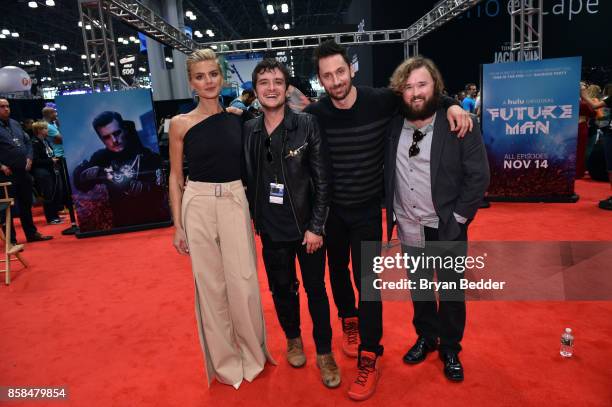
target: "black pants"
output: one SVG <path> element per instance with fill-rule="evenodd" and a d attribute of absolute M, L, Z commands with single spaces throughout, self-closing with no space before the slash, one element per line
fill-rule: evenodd
<path fill-rule="evenodd" d="M 449 351 L 459 352 L 461 348 L 460 343 L 463 337 L 466 320 L 465 294 L 463 290 L 457 289 L 439 291 L 439 303 L 436 299 L 434 288 L 430 289 L 416 289 L 411 292 L 414 311 L 413 322 L 417 335 L 426 337 L 431 340 L 440 340 L 440 352 Z M 425 249 L 419 249 L 412 247 L 402 246 L 405 253 L 415 256 L 423 254 L 427 256 L 454 257 L 467 255 L 467 225 L 460 225 L 461 233 L 455 240 L 456 244 L 428 244 L 428 242 L 439 242 L 438 229 L 425 227 Z M 433 281 L 434 272 L 436 272 L 438 282 L 455 282 L 459 288 L 459 280 L 464 276 L 452 269 L 443 268 L 439 270 L 432 268 L 420 268 L 413 273 L 408 275 L 409 279 L 418 281 L 422 279 Z"/>
<path fill-rule="evenodd" d="M 331 206 L 326 226 L 326 241 L 331 285 L 334 301 L 338 310 L 339 317 L 344 318 L 359 316 L 360 349 L 381 355 L 384 349 L 380 344 L 382 336 L 382 301 L 362 301 L 361 280 L 369 281 L 369 277 L 374 274 L 372 269 L 373 257 L 380 255 L 380 249 L 362 253 L 362 242 L 369 241 L 378 244 L 382 241 L 382 216 L 380 204 L 377 200 L 364 206 L 358 207 L 340 207 L 335 205 Z M 355 296 L 349 269 L 349 260 L 352 260 L 352 268 L 353 280 L 359 293 L 359 310 L 355 305 Z"/>
<path fill-rule="evenodd" d="M 12 184 L 9 188 L 9 196 L 16 199 L 16 204 L 19 210 L 19 215 L 22 227 L 27 238 L 33 236 L 37 231 L 33 221 L 32 212 L 33 195 L 32 186 L 32 179 L 29 173 L 24 170 L 22 171 L 13 171 L 12 175 L 8 177 L 1 173 L 0 182 L 11 182 Z M 13 221 L 13 217 L 11 217 L 11 242 L 16 243 L 16 234 Z M 6 215 L 4 211 L 0 212 L 0 221 L 4 226 L 6 219 Z"/>
<path fill-rule="evenodd" d="M 296 274 L 295 257 L 299 261 L 303 285 L 307 295 L 308 306 L 313 324 L 313 336 L 318 354 L 326 354 L 331 352 L 331 343 L 332 333 L 330 319 L 329 303 L 324 282 L 325 270 L 325 251 L 324 247 L 311 254 L 307 254 L 301 240 L 289 242 L 274 242 L 266 234 L 262 235 L 263 257 L 269 285 L 279 322 L 288 339 L 298 338 L 301 334 L 300 325 L 299 284 Z"/>
<path fill-rule="evenodd" d="M 43 206 L 45 217 L 48 222 L 59 218 L 58 212 L 61 208 L 63 199 L 62 183 L 60 177 L 54 171 L 42 168 L 37 168 L 32 170 L 32 174 L 39 192 L 42 194 L 43 200 Z"/>

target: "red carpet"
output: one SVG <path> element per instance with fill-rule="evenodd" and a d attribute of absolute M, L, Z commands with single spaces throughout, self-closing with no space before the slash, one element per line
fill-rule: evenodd
<path fill-rule="evenodd" d="M 254 383 L 245 383 L 238 391 L 215 382 L 209 390 L 206 385 L 193 308 L 193 285 L 188 258 L 177 256 L 171 245 L 171 228 L 79 240 L 58 234 L 67 225 L 45 226 L 41 215 L 36 219 L 42 232 L 56 235 L 54 241 L 29 244 L 24 255 L 32 266 L 25 270 L 15 264 L 11 286 L 0 286 L 0 386 L 68 386 L 70 398 L 67 402 L 2 402 L 8 406 L 233 406 L 302 405 L 314 406 L 353 405 L 345 394 L 355 369 L 355 361 L 340 354 L 340 322 L 333 318 L 334 346 L 344 381 L 338 390 L 326 390 L 320 382 L 315 363 L 311 326 L 303 297 L 303 335 L 308 356 L 306 368 L 294 370 L 283 360 L 284 342 L 261 269 L 260 276 L 271 350 L 280 365 L 268 367 Z M 400 358 L 415 338 L 411 324 L 412 311 L 409 303 L 385 303 L 383 373 L 376 395 L 362 405 L 461 406 L 611 406 L 612 402 L 612 302 L 470 302 L 462 356 L 467 378 L 463 384 L 447 383 L 436 353 L 420 366 L 405 366 Z M 612 213 L 596 209 L 596 201 L 610 195 L 608 184 L 579 181 L 576 188 L 581 198 L 577 204 L 516 204 L 494 203 L 491 209 L 481 210 L 471 229 L 471 240 L 612 240 Z M 567 325 L 576 333 L 576 355 L 566 361 L 559 356 L 559 336 Z M 332 316 L 337 312 L 330 297 Z"/>

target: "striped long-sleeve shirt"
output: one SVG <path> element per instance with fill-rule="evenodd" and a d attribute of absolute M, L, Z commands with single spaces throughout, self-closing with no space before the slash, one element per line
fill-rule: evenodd
<path fill-rule="evenodd" d="M 357 100 L 350 109 L 337 109 L 328 97 L 323 98 L 318 102 L 310 105 L 304 110 L 317 117 L 326 139 L 332 164 L 333 186 L 332 202 L 337 205 L 346 206 L 357 206 L 381 197 L 383 189 L 384 138 L 389 121 L 398 108 L 399 99 L 391 90 L 384 88 L 357 87 Z"/>

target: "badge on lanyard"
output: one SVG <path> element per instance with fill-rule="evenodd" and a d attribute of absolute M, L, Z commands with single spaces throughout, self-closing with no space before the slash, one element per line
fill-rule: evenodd
<path fill-rule="evenodd" d="M 274 183 L 270 183 L 270 193 L 269 202 L 275 204 L 283 204 L 284 190 L 284 184 Z"/>

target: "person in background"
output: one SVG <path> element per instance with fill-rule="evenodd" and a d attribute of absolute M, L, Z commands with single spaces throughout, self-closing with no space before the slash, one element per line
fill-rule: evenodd
<path fill-rule="evenodd" d="M 57 111 L 54 107 L 47 106 L 42 109 L 43 118 L 48 124 L 48 137 L 51 142 L 53 149 L 55 157 L 64 157 L 63 137 L 59 130 L 59 123 L 57 117 L 58 116 Z"/>
<path fill-rule="evenodd" d="M 34 224 L 32 213 L 32 200 L 33 196 L 32 179 L 29 173 L 32 166 L 32 146 L 30 138 L 22 129 L 18 122 L 10 118 L 10 106 L 8 100 L 0 98 L 0 182 L 11 182 L 12 184 L 9 189 L 9 195 L 16 199 L 19 210 L 22 227 L 28 242 L 33 242 L 51 240 L 52 236 L 41 235 Z M 15 230 L 11 216 L 11 233 L 10 240 L 14 245 L 17 241 Z M 5 223 L 5 211 L 0 211 L 1 224 Z"/>
<path fill-rule="evenodd" d="M 579 113 L 577 146 L 576 159 L 576 171 L 575 178 L 579 179 L 583 178 L 585 171 L 586 152 L 589 130 L 589 123 L 590 119 L 595 117 L 595 113 L 594 108 L 589 105 L 582 97 L 579 103 Z M 580 86 L 581 92 L 587 92 L 587 85 L 584 81 L 580 81 Z"/>
<path fill-rule="evenodd" d="M 602 138 L 606 163 L 611 189 L 612 191 L 612 124 L 609 120 L 607 127 L 602 128 Z M 594 101 L 589 96 L 586 89 L 581 89 L 581 100 L 587 103 L 592 109 L 605 108 L 612 109 L 612 83 L 608 83 L 604 89 L 604 98 L 600 101 Z M 599 208 L 606 210 L 612 210 L 612 196 L 611 196 L 599 202 Z"/>
<path fill-rule="evenodd" d="M 44 121 L 33 122 L 32 129 L 35 136 L 32 139 L 33 159 L 31 173 L 40 192 L 43 198 L 43 207 L 46 220 L 48 224 L 61 224 L 62 221 L 58 213 L 62 206 L 63 193 L 61 180 L 59 179 L 58 158 L 54 156 L 53 150 L 47 139 L 48 133 L 48 124 Z"/>
<path fill-rule="evenodd" d="M 240 109 L 244 111 L 247 111 L 249 107 L 256 98 L 255 93 L 253 89 L 246 89 L 242 91 L 241 96 L 235 99 L 230 103 L 230 107 L 235 107 Z"/>
<path fill-rule="evenodd" d="M 27 133 L 31 140 L 34 136 L 34 134 L 32 128 L 34 121 L 32 118 L 27 118 L 22 122 L 22 126 L 23 130 Z"/>
<path fill-rule="evenodd" d="M 474 83 L 468 83 L 465 87 L 465 92 L 466 96 L 461 102 L 463 109 L 470 113 L 475 113 L 476 105 L 476 96 L 478 92 L 477 87 Z"/>

